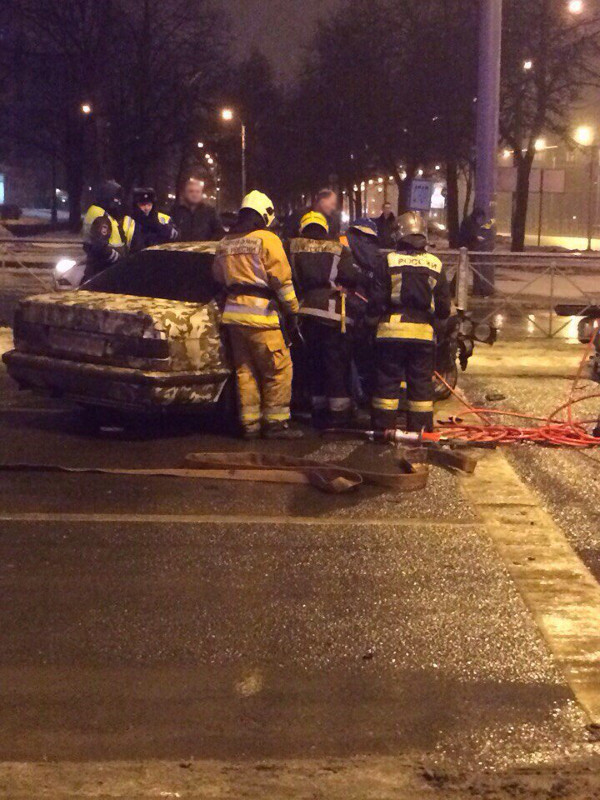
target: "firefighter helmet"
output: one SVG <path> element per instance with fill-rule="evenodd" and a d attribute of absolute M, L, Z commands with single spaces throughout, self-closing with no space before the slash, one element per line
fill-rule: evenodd
<path fill-rule="evenodd" d="M 396 237 L 398 242 L 406 243 L 417 248 L 424 247 L 427 242 L 427 225 L 425 220 L 421 213 L 416 211 L 409 211 L 399 216 L 397 222 L 397 232 Z"/>
<path fill-rule="evenodd" d="M 242 202 L 241 209 L 247 208 L 256 211 L 261 217 L 267 227 L 270 227 L 274 221 L 275 217 L 274 205 L 269 197 L 260 191 L 254 190 L 245 196 Z"/>
<path fill-rule="evenodd" d="M 327 219 L 321 212 L 309 211 L 301 218 L 300 225 L 300 232 L 310 225 L 317 225 L 325 229 L 326 232 L 329 233 L 329 225 Z"/>
<path fill-rule="evenodd" d="M 350 225 L 350 229 L 353 230 L 358 231 L 366 235 L 376 238 L 378 237 L 378 232 L 376 224 L 368 217 L 362 217 L 357 219 Z"/>

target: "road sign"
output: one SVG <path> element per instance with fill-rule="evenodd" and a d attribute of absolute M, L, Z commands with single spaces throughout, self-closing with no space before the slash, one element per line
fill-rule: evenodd
<path fill-rule="evenodd" d="M 411 184 L 411 188 L 409 205 L 411 210 L 429 212 L 431 209 L 431 203 L 434 185 L 432 181 L 418 180 L 413 180 Z"/>

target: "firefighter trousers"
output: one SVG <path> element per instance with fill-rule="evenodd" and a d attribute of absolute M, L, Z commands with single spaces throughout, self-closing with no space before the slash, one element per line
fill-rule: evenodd
<path fill-rule="evenodd" d="M 433 428 L 433 380 L 435 351 L 432 343 L 396 340 L 378 340 L 376 344 L 376 366 L 375 391 L 372 401 L 372 416 L 374 429 L 395 428 L 404 382 L 406 380 L 407 410 L 407 430 L 415 432 L 425 431 L 430 432 Z"/>
<path fill-rule="evenodd" d="M 290 352 L 280 329 L 262 329 L 239 325 L 227 325 L 234 367 L 236 372 L 240 419 L 245 434 L 259 433 L 262 423 L 267 426 L 281 425 L 289 421 L 292 377 L 292 364 Z"/>
<path fill-rule="evenodd" d="M 339 325 L 328 325 L 305 316 L 302 322 L 302 332 L 305 342 L 307 351 L 308 373 L 314 424 L 347 424 L 351 417 L 351 389 L 352 339 L 350 333 L 342 333 Z"/>

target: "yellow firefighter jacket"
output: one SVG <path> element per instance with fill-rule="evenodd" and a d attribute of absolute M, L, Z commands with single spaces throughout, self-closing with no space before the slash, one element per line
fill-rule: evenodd
<path fill-rule="evenodd" d="M 263 329 L 280 329 L 280 317 L 298 313 L 299 306 L 293 286 L 291 268 L 279 237 L 268 230 L 258 230 L 245 234 L 229 234 L 218 245 L 213 266 L 214 279 L 226 288 L 227 296 L 221 322 L 226 325 L 239 325 Z"/>

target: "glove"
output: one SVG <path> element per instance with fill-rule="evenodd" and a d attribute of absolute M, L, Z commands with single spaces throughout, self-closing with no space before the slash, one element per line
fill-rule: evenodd
<path fill-rule="evenodd" d="M 297 337 L 299 332 L 299 328 L 298 315 L 292 314 L 287 317 L 285 322 L 287 334 L 292 338 Z"/>

